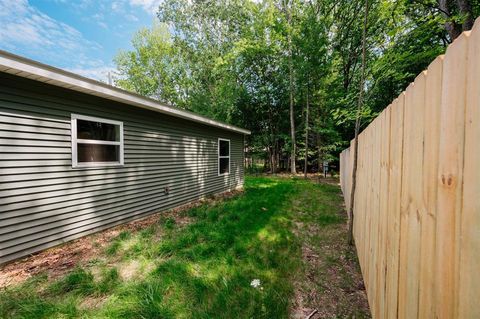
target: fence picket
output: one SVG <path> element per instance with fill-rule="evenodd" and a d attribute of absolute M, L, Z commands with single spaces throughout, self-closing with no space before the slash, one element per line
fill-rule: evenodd
<path fill-rule="evenodd" d="M 480 21 L 478 18 L 472 31 L 465 32 L 450 45 L 445 54 L 434 60 L 427 69 L 359 135 L 357 182 L 354 207 L 354 238 L 373 318 L 480 318 L 480 308 L 477 303 L 480 292 L 480 278 L 477 274 L 480 261 L 480 61 Z M 346 202 L 349 202 L 352 179 L 353 143 L 341 153 L 341 182 Z"/>
<path fill-rule="evenodd" d="M 480 308 L 478 304 L 480 281 L 478 274 L 480 259 L 480 173 L 479 165 L 480 161 L 480 61 L 480 19 L 477 20 L 469 39 L 467 84 L 466 99 L 465 144 L 463 196 L 460 249 L 458 313 L 458 318 L 480 318 Z"/>

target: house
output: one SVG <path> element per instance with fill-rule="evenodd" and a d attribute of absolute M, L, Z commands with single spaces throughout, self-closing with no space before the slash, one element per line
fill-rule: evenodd
<path fill-rule="evenodd" d="M 219 193 L 243 187 L 243 157 L 244 137 L 249 131 L 210 119 L 190 112 L 167 106 L 156 101 L 68 72 L 5 52 L 0 50 L 0 264 L 107 228 L 194 201 L 209 194 Z"/>

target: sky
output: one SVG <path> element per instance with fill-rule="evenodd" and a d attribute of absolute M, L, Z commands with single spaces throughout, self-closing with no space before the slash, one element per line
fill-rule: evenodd
<path fill-rule="evenodd" d="M 131 38 L 136 31 L 143 27 L 150 27 L 155 19 L 155 12 L 161 0 L 116 0 L 112 1 L 100 0 L 0 0 L 0 49 L 31 59 L 88 77 L 107 82 L 108 72 L 114 70 L 113 58 L 121 50 L 131 50 Z"/>

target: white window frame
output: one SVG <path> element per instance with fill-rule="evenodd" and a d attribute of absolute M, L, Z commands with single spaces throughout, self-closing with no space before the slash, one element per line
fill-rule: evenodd
<path fill-rule="evenodd" d="M 231 166 L 230 156 L 231 152 L 231 146 L 230 139 L 218 138 L 218 143 L 217 141 L 218 147 L 217 145 L 218 159 L 218 176 L 223 176 L 228 175 L 230 174 Z M 229 146 L 229 151 L 228 156 L 220 156 L 220 141 L 227 141 Z M 226 173 L 220 173 L 220 159 L 222 158 L 228 158 L 228 172 Z"/>
<path fill-rule="evenodd" d="M 88 116 L 77 114 L 71 114 L 71 132 L 72 154 L 72 167 L 75 168 L 94 167 L 113 166 L 120 166 L 124 165 L 124 135 L 123 122 L 90 116 Z M 119 125 L 120 141 L 107 141 L 99 140 L 81 139 L 77 138 L 77 120 L 83 120 L 103 123 L 117 125 Z M 78 162 L 78 143 L 86 144 L 115 145 L 121 146 L 120 147 L 119 161 L 111 162 Z"/>

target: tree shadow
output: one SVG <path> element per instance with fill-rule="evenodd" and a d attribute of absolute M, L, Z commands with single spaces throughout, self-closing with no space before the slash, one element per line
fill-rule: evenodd
<path fill-rule="evenodd" d="M 285 317 L 288 311 L 290 284 L 288 276 L 295 263 L 291 255 L 298 247 L 286 226 L 289 222 L 286 210 L 287 199 L 293 191 L 291 184 L 264 179 L 248 188 L 243 195 L 211 207 L 205 206 L 193 209 L 190 213 L 196 217 L 197 221 L 176 233 L 175 232 L 157 244 L 156 251 L 158 260 L 157 265 L 149 275 L 129 289 L 122 302 L 126 307 L 113 307 L 117 316 L 136 316 L 148 318 L 157 318 L 155 314 L 162 313 L 165 318 L 183 317 L 208 318 L 217 317 L 228 318 L 253 316 L 257 318 Z M 254 288 L 249 285 L 253 279 L 260 279 L 262 288 Z"/>

